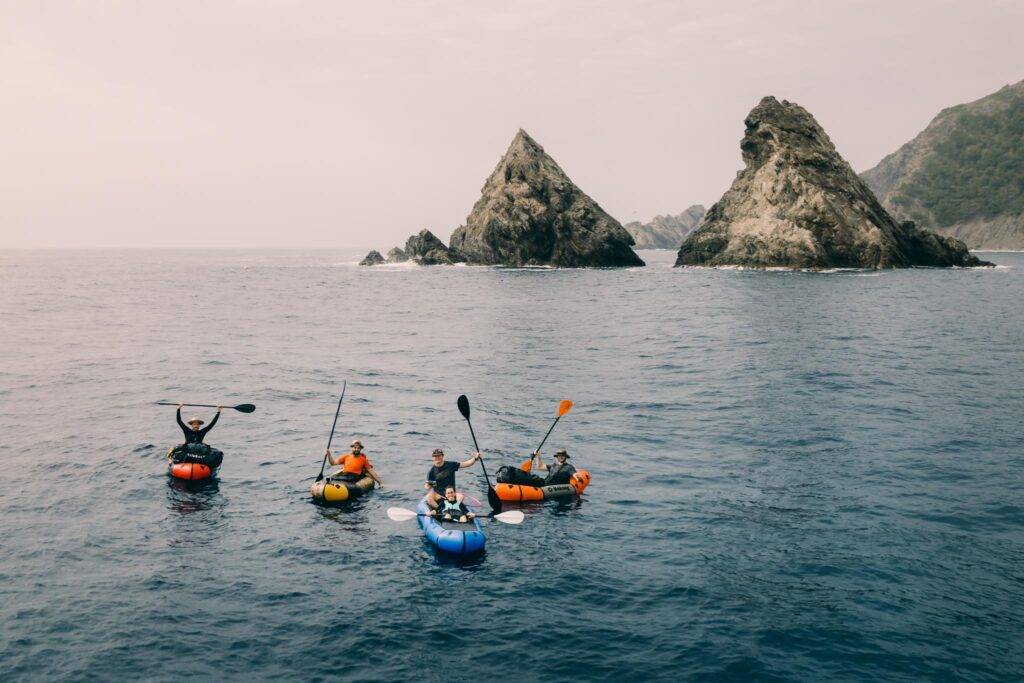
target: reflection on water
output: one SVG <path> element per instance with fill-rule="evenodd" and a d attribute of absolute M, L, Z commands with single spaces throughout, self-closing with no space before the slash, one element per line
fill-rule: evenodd
<path fill-rule="evenodd" d="M 451 567 L 464 570 L 474 571 L 482 568 L 487 558 L 487 553 L 485 552 L 467 556 L 448 553 L 440 550 L 423 537 L 423 543 L 426 553 L 425 558 L 432 560 L 435 565 L 439 567 Z"/>
<path fill-rule="evenodd" d="M 169 509 L 183 517 L 197 513 L 210 511 L 210 510 L 224 507 L 224 499 L 219 493 L 219 481 L 216 476 L 203 480 L 194 481 L 184 480 L 168 476 L 167 496 Z"/>

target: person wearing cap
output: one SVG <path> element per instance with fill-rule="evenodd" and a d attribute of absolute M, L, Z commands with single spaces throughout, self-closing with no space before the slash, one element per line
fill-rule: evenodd
<path fill-rule="evenodd" d="M 342 465 L 342 469 L 330 477 L 350 481 L 355 481 L 367 475 L 373 479 L 379 488 L 383 488 L 383 484 L 363 452 L 363 444 L 356 438 L 350 445 L 351 452 L 346 454 L 339 454 L 336 458 L 332 456 L 330 450 L 326 450 L 326 456 L 332 466 Z"/>
<path fill-rule="evenodd" d="M 204 421 L 197 416 L 192 417 L 187 423 L 182 421 L 181 410 L 184 405 L 179 402 L 176 414 L 176 420 L 184 434 L 186 444 L 196 444 L 203 443 L 206 434 L 216 425 L 222 410 L 222 406 L 218 405 L 216 408 L 216 413 L 212 420 L 206 427 L 202 427 Z"/>
<path fill-rule="evenodd" d="M 565 449 L 559 449 L 554 455 L 555 462 L 549 466 L 544 464 L 541 459 L 539 451 L 535 454 L 538 465 L 538 470 L 547 472 L 543 485 L 567 484 L 572 476 L 576 473 L 575 467 L 567 461 L 570 456 Z"/>
<path fill-rule="evenodd" d="M 432 466 L 429 471 L 425 487 L 428 491 L 427 498 L 428 505 L 432 508 L 436 509 L 440 500 L 444 497 L 446 489 L 450 487 L 456 490 L 455 474 L 459 469 L 471 466 L 481 459 L 481 453 L 478 452 L 465 461 L 445 461 L 443 451 L 438 448 L 432 451 Z M 457 499 L 460 503 L 464 497 L 462 493 L 456 493 Z"/>

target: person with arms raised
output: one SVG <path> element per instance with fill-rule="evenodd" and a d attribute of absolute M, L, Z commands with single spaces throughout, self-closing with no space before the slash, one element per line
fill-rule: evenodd
<path fill-rule="evenodd" d="M 182 430 L 184 435 L 186 444 L 199 444 L 203 442 L 206 435 L 216 424 L 220 416 L 222 409 L 221 405 L 216 406 L 216 413 L 212 420 L 206 427 L 202 427 L 204 421 L 197 416 L 191 418 L 187 424 L 182 421 L 181 410 L 184 404 L 179 403 L 177 408 L 176 417 L 177 423 Z"/>
<path fill-rule="evenodd" d="M 461 468 L 470 467 L 483 457 L 479 451 L 465 461 L 445 461 L 443 451 L 438 448 L 432 451 L 432 466 L 429 471 L 425 487 L 428 491 L 427 498 L 428 505 L 432 508 L 436 509 L 440 500 L 444 497 L 446 489 L 450 487 L 457 491 L 456 486 L 455 473 Z M 457 500 L 461 502 L 464 494 L 457 493 Z"/>

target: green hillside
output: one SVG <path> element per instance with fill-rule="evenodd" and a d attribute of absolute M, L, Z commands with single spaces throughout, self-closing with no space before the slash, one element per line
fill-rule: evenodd
<path fill-rule="evenodd" d="M 963 239 L 973 248 L 1024 248 L 1024 85 L 1022 81 L 978 101 L 953 107 L 940 113 L 919 136 L 862 176 L 887 208 L 901 218 L 908 218 L 927 228 L 936 229 Z"/>

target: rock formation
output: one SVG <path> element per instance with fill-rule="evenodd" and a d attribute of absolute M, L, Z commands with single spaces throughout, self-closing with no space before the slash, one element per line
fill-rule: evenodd
<path fill-rule="evenodd" d="M 395 247 L 388 251 L 387 258 L 387 263 L 400 263 L 408 261 L 410 259 L 400 247 Z"/>
<path fill-rule="evenodd" d="M 371 250 L 368 254 L 359 264 L 361 266 L 371 266 L 386 263 L 384 258 L 377 250 Z"/>
<path fill-rule="evenodd" d="M 472 264 L 520 266 L 545 265 L 567 267 L 643 266 L 643 262 L 632 249 L 634 239 L 621 225 L 588 196 L 576 187 L 554 160 L 525 131 L 520 130 L 488 179 L 465 224 L 454 231 L 450 243 L 452 252 Z"/>
<path fill-rule="evenodd" d="M 422 265 L 436 265 L 453 263 L 457 261 L 450 253 L 448 248 L 429 229 L 423 229 L 418 234 L 409 237 L 404 248 L 404 254 L 407 260 L 411 259 Z"/>
<path fill-rule="evenodd" d="M 631 222 L 622 226 L 634 237 L 636 249 L 678 249 L 683 240 L 699 223 L 705 213 L 705 208 L 700 205 L 694 205 L 677 215 L 658 215 L 647 223 Z"/>
<path fill-rule="evenodd" d="M 970 254 L 962 242 L 895 221 L 837 151 L 815 119 L 799 105 L 766 96 L 748 115 L 741 150 L 745 166 L 723 197 L 709 210 L 700 226 L 683 241 L 675 265 L 729 265 L 820 269 L 838 267 L 882 268 L 921 266 L 968 266 L 987 265 Z"/>
<path fill-rule="evenodd" d="M 1023 81 L 973 102 L 952 107 L 939 113 L 921 133 L 861 176 L 885 207 L 897 218 L 914 220 L 922 226 L 961 239 L 971 248 L 1006 249 L 1024 249 L 1024 145 L 1021 138 L 1024 127 L 1024 85 Z"/>

